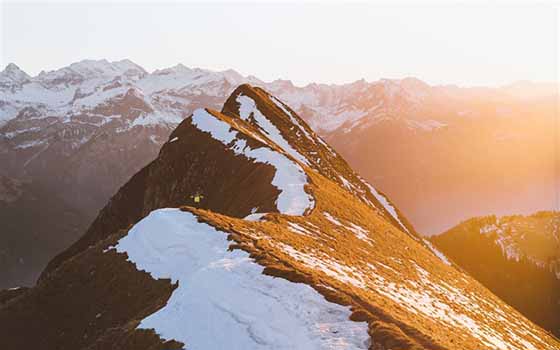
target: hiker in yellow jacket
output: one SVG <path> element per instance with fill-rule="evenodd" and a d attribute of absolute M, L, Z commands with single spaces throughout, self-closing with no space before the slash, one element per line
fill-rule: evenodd
<path fill-rule="evenodd" d="M 190 197 L 194 202 L 195 204 L 199 204 L 202 200 L 204 197 L 198 190 L 195 194 L 190 196 Z"/>

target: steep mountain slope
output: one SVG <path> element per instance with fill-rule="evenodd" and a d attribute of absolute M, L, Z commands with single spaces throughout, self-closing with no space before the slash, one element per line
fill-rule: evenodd
<path fill-rule="evenodd" d="M 76 236 L 82 234 L 87 227 L 84 223 L 85 219 L 68 203 L 47 189 L 32 182 L 17 180 L 0 175 L 0 267 L 0 289 L 23 285 L 33 285 L 40 273 L 37 266 L 45 266 L 52 257 L 68 247 L 74 241 Z M 57 239 L 52 239 L 53 232 L 57 234 Z M 37 225 L 38 220 L 42 225 Z"/>
<path fill-rule="evenodd" d="M 454 261 L 497 295 L 523 313 L 529 318 L 558 336 L 560 332 L 560 212 L 541 212 L 530 216 L 510 216 L 497 218 L 493 216 L 470 219 L 449 230 L 431 239 L 433 243 Z"/>
<path fill-rule="evenodd" d="M 210 109 L 198 109 L 175 129 L 155 160 L 131 178 L 108 203 L 87 232 L 76 244 L 52 261 L 34 288 L 6 295 L 0 310 L 1 348 L 106 349 L 260 349 L 279 348 L 304 349 L 470 349 L 481 348 L 542 350 L 560 347 L 560 343 L 489 292 L 472 278 L 456 269 L 444 256 L 418 237 L 390 202 L 366 183 L 288 107 L 260 89 L 244 85 L 235 90 L 220 112 Z M 195 203 L 193 193 L 203 194 L 202 202 Z"/>

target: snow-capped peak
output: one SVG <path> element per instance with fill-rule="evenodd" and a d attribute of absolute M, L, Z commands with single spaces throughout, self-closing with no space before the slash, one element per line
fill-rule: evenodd
<path fill-rule="evenodd" d="M 291 81 L 289 80 L 278 79 L 273 81 L 270 84 L 273 89 L 292 89 L 295 87 Z"/>
<path fill-rule="evenodd" d="M 144 68 L 139 65 L 128 59 L 123 59 L 123 60 L 112 62 L 112 65 L 122 72 L 123 75 L 130 76 L 137 76 L 139 77 L 144 75 L 148 73 L 147 72 Z"/>
<path fill-rule="evenodd" d="M 172 67 L 161 69 L 155 70 L 152 74 L 157 75 L 161 75 L 180 74 L 190 74 L 195 70 L 188 67 L 187 67 L 181 63 L 178 63 L 178 64 Z"/>
<path fill-rule="evenodd" d="M 66 67 L 57 70 L 46 72 L 41 72 L 35 79 L 48 86 L 61 84 L 74 85 L 92 79 L 111 79 L 120 76 L 140 77 L 147 73 L 144 69 L 138 65 L 127 59 L 111 62 L 105 59 L 97 60 L 88 59 L 73 63 Z"/>
<path fill-rule="evenodd" d="M 21 69 L 14 63 L 9 63 L 1 73 L 0 71 L 0 82 L 22 83 L 26 81 L 30 80 L 30 76 Z"/>
<path fill-rule="evenodd" d="M 118 76 L 130 71 L 138 73 L 145 73 L 145 70 L 138 65 L 127 59 L 118 61 L 110 62 L 105 59 L 100 60 L 83 60 L 79 62 L 71 64 L 69 68 L 85 77 L 94 77 L 101 76 L 103 77 Z"/>
<path fill-rule="evenodd" d="M 239 83 L 245 80 L 245 79 L 241 74 L 236 71 L 232 69 L 230 69 L 220 72 L 228 81 L 236 83 Z"/>

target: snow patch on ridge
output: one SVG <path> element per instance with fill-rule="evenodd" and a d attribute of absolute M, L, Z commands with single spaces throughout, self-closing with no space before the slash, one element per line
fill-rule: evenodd
<path fill-rule="evenodd" d="M 193 214 L 169 208 L 154 211 L 135 225 L 116 245 L 117 252 L 127 253 L 130 261 L 136 264 L 137 269 L 146 271 L 154 278 L 168 278 L 179 284 L 164 307 L 141 321 L 139 329 L 152 329 L 164 339 L 182 341 L 192 350 L 203 349 L 320 349 L 343 350 L 367 349 L 369 345 L 368 323 L 349 321 L 350 311 L 347 307 L 328 302 L 310 286 L 264 275 L 262 267 L 251 260 L 248 253 L 240 250 L 228 251 L 227 234 L 204 223 L 199 223 Z"/>
<path fill-rule="evenodd" d="M 182 120 L 181 116 L 170 113 L 160 112 L 154 112 L 152 113 L 144 114 L 135 119 L 132 123 L 132 126 L 136 126 L 139 125 L 144 126 L 167 125 L 175 125 L 179 124 Z"/>
<path fill-rule="evenodd" d="M 451 263 L 445 255 L 440 251 L 436 248 L 434 247 L 432 243 L 425 239 L 424 240 L 425 243 L 428 247 L 441 261 L 450 266 L 452 265 Z"/>
<path fill-rule="evenodd" d="M 236 99 L 240 106 L 239 109 L 239 115 L 242 119 L 247 120 L 251 114 L 256 121 L 258 126 L 268 138 L 272 141 L 287 153 L 304 164 L 309 165 L 309 161 L 289 144 L 284 138 L 280 132 L 273 123 L 262 114 L 258 109 L 254 100 L 247 96 L 243 95 L 239 95 Z"/>
<path fill-rule="evenodd" d="M 431 273 L 411 260 L 418 275 L 418 279 L 397 279 L 389 274 L 379 274 L 376 267 L 371 264 L 356 264 L 350 265 L 319 252 L 304 252 L 284 243 L 275 243 L 283 252 L 307 267 L 353 287 L 370 290 L 395 303 L 395 307 L 402 308 L 406 311 L 417 316 L 438 321 L 444 326 L 455 330 L 459 329 L 479 340 L 490 349 L 503 350 L 536 350 L 534 343 L 544 343 L 523 320 L 510 316 L 511 310 L 498 305 L 494 300 L 481 297 L 476 293 L 449 284 L 444 281 L 434 279 Z M 382 263 L 378 262 L 379 265 L 393 271 L 395 276 L 402 274 Z M 492 327 L 493 322 L 503 325 L 504 329 L 499 331 Z M 528 335 L 533 337 L 534 341 L 529 341 Z"/>
<path fill-rule="evenodd" d="M 403 229 L 405 232 L 410 233 L 406 226 L 403 224 L 398 215 L 395 208 L 392 206 L 385 196 L 381 195 L 373 186 L 368 183 L 364 181 L 365 185 L 369 188 L 371 192 L 374 196 L 380 203 L 389 213 L 399 224 Z"/>
<path fill-rule="evenodd" d="M 337 226 L 342 227 L 352 233 L 359 239 L 368 242 L 372 244 L 374 243 L 374 239 L 368 237 L 369 231 L 360 226 L 353 223 L 349 221 L 349 225 L 345 225 L 339 220 L 324 210 L 323 215 L 326 219 L 332 223 Z"/>
<path fill-rule="evenodd" d="M 273 96 L 269 96 L 271 101 L 278 107 L 290 118 L 291 122 L 299 128 L 309 140 L 315 143 L 314 139 L 308 132 L 299 122 L 297 118 L 288 110 L 280 100 Z"/>
<path fill-rule="evenodd" d="M 325 211 L 323 214 L 327 220 L 328 220 L 332 223 L 338 226 L 343 226 L 343 225 L 339 220 L 334 217 L 329 213 Z"/>
<path fill-rule="evenodd" d="M 253 213 L 251 214 L 250 214 L 245 217 L 244 216 L 244 220 L 253 221 L 258 221 L 268 213 Z"/>
<path fill-rule="evenodd" d="M 301 166 L 284 155 L 267 147 L 252 149 L 247 145 L 245 140 L 237 138 L 238 133 L 232 130 L 229 124 L 218 119 L 203 109 L 199 109 L 194 112 L 191 120 L 193 125 L 202 131 L 210 133 L 213 138 L 228 146 L 237 155 L 242 155 L 257 162 L 268 164 L 276 168 L 275 175 L 271 183 L 281 191 L 277 199 L 276 204 L 280 213 L 291 215 L 302 215 L 307 211 L 314 207 L 314 198 L 305 192 L 305 186 L 307 183 L 307 176 Z"/>
<path fill-rule="evenodd" d="M 512 236 L 506 233 L 507 225 L 500 224 L 499 220 L 494 224 L 487 224 L 479 229 L 480 234 L 487 235 L 495 233 L 496 237 L 494 241 L 500 248 L 505 256 L 508 260 L 514 260 L 519 262 L 524 254 L 520 251 L 515 242 Z M 544 266 L 539 266 L 539 261 L 534 261 L 536 265 L 542 268 Z"/>

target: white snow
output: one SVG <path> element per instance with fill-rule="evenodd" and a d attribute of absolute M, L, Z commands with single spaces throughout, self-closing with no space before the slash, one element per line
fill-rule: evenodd
<path fill-rule="evenodd" d="M 498 230 L 499 228 L 494 224 L 490 224 L 492 225 L 486 225 L 480 228 L 480 233 L 483 234 L 487 234 Z"/>
<path fill-rule="evenodd" d="M 342 227 L 356 235 L 357 238 L 370 243 L 375 243 L 368 235 L 369 231 L 360 226 L 350 222 L 349 225 L 345 225 L 338 219 L 333 216 L 329 213 L 325 211 L 323 214 L 326 219 L 332 223 L 338 226 Z"/>
<path fill-rule="evenodd" d="M 243 95 L 239 95 L 236 99 L 240 106 L 239 109 L 239 115 L 242 119 L 247 120 L 251 114 L 256 121 L 257 125 L 264 134 L 268 138 L 287 153 L 304 164 L 309 165 L 309 161 L 289 144 L 284 138 L 280 132 L 273 123 L 262 114 L 258 109 L 254 100 L 247 96 Z"/>
<path fill-rule="evenodd" d="M 158 143 L 157 136 L 155 135 L 150 135 L 149 138 L 151 142 L 157 145 L 158 145 Z"/>
<path fill-rule="evenodd" d="M 491 224 L 487 224 L 480 228 L 479 232 L 484 235 L 487 235 L 491 233 L 495 233 L 496 237 L 494 241 L 501 249 L 506 258 L 510 260 L 520 261 L 524 254 L 518 248 L 514 238 L 506 233 L 508 226 L 505 224 L 500 224 L 499 220 L 495 223 Z M 545 263 L 534 261 L 538 266 Z M 530 260 L 534 260 L 532 259 L 529 257 Z"/>
<path fill-rule="evenodd" d="M 317 137 L 317 140 L 330 152 L 333 157 L 336 157 L 336 153 L 324 140 L 323 141 L 321 137 Z"/>
<path fill-rule="evenodd" d="M 334 217 L 329 213 L 325 211 L 326 212 L 323 212 L 324 217 L 332 223 L 338 226 L 344 226 L 339 220 Z"/>
<path fill-rule="evenodd" d="M 134 120 L 131 125 L 136 126 L 140 125 L 143 126 L 166 125 L 171 125 L 173 126 L 179 124 L 182 120 L 181 116 L 176 114 L 160 112 L 154 112 L 152 113 L 143 114 Z"/>
<path fill-rule="evenodd" d="M 478 296 L 475 292 L 469 292 L 440 280 L 434 280 L 432 276 L 426 269 L 411 261 L 419 277 L 415 279 L 402 279 L 402 271 L 398 271 L 382 263 L 376 263 L 394 273 L 380 275 L 377 268 L 371 264 L 361 264 L 348 265 L 319 252 L 304 252 L 282 243 L 274 243 L 292 258 L 302 263 L 309 268 L 316 270 L 349 285 L 370 290 L 394 302 L 394 307 L 401 308 L 405 311 L 433 321 L 438 321 L 443 325 L 455 330 L 461 329 L 468 334 L 478 339 L 490 349 L 503 350 L 528 350 L 534 347 L 534 342 L 530 342 L 526 335 L 532 335 L 536 342 L 542 343 L 542 340 L 533 334 L 530 327 L 521 319 L 516 316 L 511 315 L 513 310 L 508 310 L 506 306 L 500 306 L 491 298 Z M 503 326 L 505 330 L 498 330 L 488 322 L 497 322 Z"/>
<path fill-rule="evenodd" d="M 0 83 L 8 84 L 11 83 L 22 83 L 30 79 L 31 77 L 17 66 L 13 63 L 11 63 L 6 66 L 4 70 L 0 72 Z"/>
<path fill-rule="evenodd" d="M 103 91 L 96 91 L 90 95 L 82 97 L 78 99 L 74 102 L 73 107 L 78 109 L 83 108 L 92 108 L 105 102 L 116 97 L 122 97 L 127 91 L 130 87 L 122 86 L 120 87 Z"/>
<path fill-rule="evenodd" d="M 178 282 L 178 287 L 163 308 L 142 320 L 138 328 L 153 330 L 164 339 L 182 341 L 190 350 L 223 349 L 251 350 L 256 349 L 331 349 L 336 350 L 367 349 L 369 344 L 368 326 L 366 322 L 353 322 L 349 320 L 350 312 L 348 308 L 327 301 L 308 285 L 262 275 L 263 267 L 253 262 L 247 253 L 240 250 L 228 251 L 227 234 L 204 223 L 199 223 L 193 214 L 174 209 L 161 209 L 152 212 L 133 227 L 126 236 L 119 241 L 115 248 L 118 252 L 125 253 L 138 269 L 146 271 L 154 278 L 169 278 L 174 282 Z"/>
<path fill-rule="evenodd" d="M 450 266 L 452 265 L 448 258 L 440 251 L 432 245 L 432 243 L 425 239 L 424 240 L 425 243 L 429 248 L 441 261 Z"/>
<path fill-rule="evenodd" d="M 365 181 L 364 182 L 374 196 L 380 203 L 399 224 L 403 229 L 405 232 L 410 233 L 404 224 L 403 224 L 398 215 L 395 208 L 392 206 L 385 196 L 381 195 L 374 187 Z"/>
<path fill-rule="evenodd" d="M 248 215 L 243 219 L 250 221 L 258 221 L 268 213 L 253 213 Z"/>
<path fill-rule="evenodd" d="M 367 241 L 372 243 L 373 242 L 369 237 L 368 235 L 369 231 L 358 225 L 353 223 L 349 223 L 349 226 L 346 226 L 346 228 L 355 234 L 357 238 L 361 239 L 362 240 Z"/>
<path fill-rule="evenodd" d="M 315 143 L 315 140 L 304 127 L 300 124 L 298 120 L 284 105 L 284 103 L 275 97 L 274 96 L 270 96 L 270 100 L 278 107 L 290 118 L 291 122 L 299 128 L 308 139 L 314 143 Z"/>
<path fill-rule="evenodd" d="M 304 227 L 296 223 L 290 222 L 288 222 L 288 230 L 289 230 L 294 233 L 301 235 L 312 237 L 313 235 L 313 233 L 308 230 Z"/>
<path fill-rule="evenodd" d="M 364 280 L 356 268 L 348 266 L 332 258 L 325 256 L 318 257 L 313 254 L 299 251 L 291 246 L 281 243 L 276 244 L 288 255 L 294 259 L 303 263 L 307 266 L 321 272 L 333 278 L 356 287 L 365 289 L 367 286 Z"/>
<path fill-rule="evenodd" d="M 31 132 L 39 131 L 42 128 L 38 127 L 29 127 L 31 128 L 27 128 L 16 130 L 11 132 L 7 132 L 3 134 L 6 138 L 11 139 L 21 134 Z"/>
<path fill-rule="evenodd" d="M 352 123 L 357 121 L 368 115 L 368 111 L 361 110 L 348 108 L 349 109 L 343 108 L 341 109 L 343 110 L 335 112 L 326 119 L 322 121 L 321 125 L 321 129 L 327 132 L 330 132 L 335 130 L 347 123 Z"/>
<path fill-rule="evenodd" d="M 31 141 L 19 144 L 14 147 L 16 149 L 25 149 L 42 145 L 48 142 L 46 141 L 48 140 L 33 140 Z"/>
<path fill-rule="evenodd" d="M 191 120 L 194 126 L 203 131 L 210 133 L 212 137 L 227 146 L 237 155 L 242 155 L 257 162 L 268 164 L 272 165 L 276 170 L 272 183 L 276 187 L 281 191 L 277 199 L 276 204 L 280 213 L 291 215 L 303 215 L 307 210 L 314 208 L 314 198 L 305 192 L 305 186 L 307 183 L 307 176 L 299 164 L 291 160 L 284 155 L 267 147 L 252 149 L 247 145 L 245 140 L 237 138 L 237 132 L 232 130 L 229 124 L 215 117 L 203 109 L 199 109 L 194 112 Z"/>
<path fill-rule="evenodd" d="M 503 235 L 498 237 L 494 242 L 499 245 L 504 255 L 510 260 L 520 261 L 523 254 L 520 252 L 511 236 Z"/>
<path fill-rule="evenodd" d="M 351 192 L 353 192 L 353 187 L 351 183 L 345 178 L 343 176 L 339 175 L 339 178 L 342 182 L 343 186 Z"/>
<path fill-rule="evenodd" d="M 159 122 L 175 124 L 181 121 L 181 107 L 174 108 L 169 101 L 175 99 L 187 106 L 191 104 L 189 96 L 202 95 L 224 98 L 229 92 L 228 87 L 235 86 L 250 80 L 256 83 L 263 83 L 255 79 L 245 78 L 233 71 L 216 72 L 208 70 L 187 68 L 181 65 L 149 74 L 140 67 L 129 60 L 110 62 L 106 60 L 84 60 L 54 71 L 42 73 L 35 77 L 18 81 L 2 79 L 6 74 L 0 73 L 0 83 L 4 83 L 6 88 L 0 87 L 0 99 L 8 103 L 0 108 L 0 126 L 17 116 L 18 111 L 27 106 L 45 109 L 43 115 L 54 116 L 62 118 L 68 113 L 78 114 L 104 104 L 116 98 L 122 97 L 131 88 L 141 95 L 149 106 L 168 102 L 167 106 L 156 106 L 155 111 L 161 114 L 138 119 L 134 125 L 153 125 Z"/>

